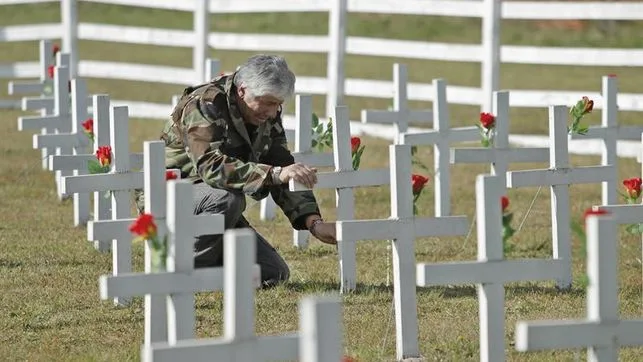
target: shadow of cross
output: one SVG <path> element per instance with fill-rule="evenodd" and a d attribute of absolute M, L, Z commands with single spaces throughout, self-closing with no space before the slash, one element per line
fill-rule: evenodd
<path fill-rule="evenodd" d="M 214 355 L 217 361 L 269 361 L 296 360 L 316 362 L 329 361 L 339 361 L 341 357 L 342 330 L 341 313 L 339 298 L 332 296 L 314 298 L 308 297 L 300 302 L 300 333 L 286 333 L 282 335 L 262 336 L 255 336 L 255 293 L 256 277 L 252 272 L 251 266 L 254 258 L 256 245 L 256 235 L 249 229 L 226 230 L 224 237 L 224 263 L 223 272 L 223 303 L 224 313 L 222 338 L 186 339 L 179 339 L 156 343 L 143 347 L 141 354 L 141 361 L 148 362 L 179 361 L 183 360 L 198 362 L 212 361 Z"/>
<path fill-rule="evenodd" d="M 497 91 L 493 93 L 493 108 L 492 112 L 495 117 L 495 127 L 496 133 L 494 138 L 493 145 L 488 148 L 483 147 L 469 148 L 452 148 L 450 158 L 451 164 L 484 163 L 491 164 L 491 174 L 498 176 L 501 184 L 506 186 L 506 174 L 510 163 L 548 162 L 549 152 L 548 148 L 511 148 L 509 144 L 509 92 L 505 91 Z"/>
<path fill-rule="evenodd" d="M 505 360 L 505 330 L 504 326 L 505 284 L 513 282 L 527 281 L 553 280 L 564 273 L 565 265 L 558 259 L 504 259 L 503 248 L 501 198 L 505 190 L 500 177 L 492 175 L 478 175 L 476 181 L 476 201 L 478 252 L 478 261 L 462 261 L 426 264 L 422 263 L 417 264 L 417 286 L 464 284 L 476 283 L 478 287 L 480 342 L 480 361 L 490 361 L 499 362 Z"/>
<path fill-rule="evenodd" d="M 329 172 L 321 172 L 317 174 L 318 183 L 313 188 L 318 189 L 336 189 L 336 220 L 353 220 L 355 205 L 353 188 L 386 185 L 390 183 L 388 169 L 353 170 L 352 163 L 350 137 L 350 125 L 348 108 L 344 106 L 336 106 L 333 120 L 333 152 L 335 171 Z M 340 276 L 341 284 L 339 289 L 343 292 L 350 291 L 356 288 L 356 239 L 345 238 L 338 242 Z M 308 190 L 305 186 L 290 180 L 289 187 L 291 191 L 299 191 Z"/>
<path fill-rule="evenodd" d="M 393 264 L 394 303 L 396 326 L 396 350 L 397 360 L 419 358 L 417 308 L 415 280 L 415 239 L 420 237 L 435 236 L 465 235 L 468 231 L 469 226 L 466 216 L 420 217 L 414 217 L 413 212 L 411 145 L 390 145 L 389 149 L 391 217 L 387 219 L 348 221 L 341 220 L 336 223 L 336 230 L 338 242 L 345 240 L 393 240 L 392 256 Z"/>
<path fill-rule="evenodd" d="M 610 215 L 591 215 L 586 218 L 587 242 L 587 275 L 589 279 L 587 290 L 587 312 L 585 320 L 571 320 L 517 321 L 515 331 L 515 349 L 522 352 L 541 350 L 579 348 L 587 347 L 587 361 L 614 362 L 619 361 L 618 354 L 620 346 L 643 346 L 643 319 L 623 320 L 619 319 L 618 260 L 618 241 L 616 224 Z"/>
<path fill-rule="evenodd" d="M 617 140 L 638 141 L 643 130 L 643 126 L 623 126 L 618 124 L 617 117 L 618 110 L 617 99 L 618 98 L 617 77 L 605 76 L 602 79 L 602 101 L 601 126 L 591 126 L 585 135 L 572 134 L 570 139 L 598 139 L 602 141 L 601 158 L 601 165 L 605 166 L 612 165 L 616 165 L 618 160 L 617 145 Z M 607 205 L 612 205 L 617 204 L 618 174 L 612 179 L 602 183 L 602 204 Z M 613 171 L 617 172 L 616 167 Z"/>
<path fill-rule="evenodd" d="M 313 132 L 312 121 L 313 114 L 312 109 L 312 95 L 296 95 L 295 112 L 294 149 L 292 153 L 295 161 L 311 167 L 331 167 L 334 163 L 334 158 L 332 152 L 315 152 L 312 148 L 312 130 Z M 266 197 L 261 202 L 261 207 L 260 216 L 263 220 L 267 220 L 274 216 L 277 205 L 271 197 Z M 303 249 L 307 247 L 310 235 L 308 230 L 293 230 L 293 244 L 297 247 Z"/>
<path fill-rule="evenodd" d="M 96 160 L 96 156 L 92 150 L 98 149 L 98 146 L 111 144 L 109 131 L 110 123 L 110 118 L 109 109 L 110 103 L 108 95 L 96 95 L 92 97 L 92 113 L 94 137 L 94 142 L 93 147 L 90 147 L 85 154 L 80 153 L 76 153 L 72 155 L 55 155 L 49 157 L 49 170 L 68 170 L 75 171 L 74 176 L 87 174 L 88 161 Z M 93 220 L 103 220 L 111 218 L 111 201 L 103 197 L 102 193 L 98 191 L 94 193 L 93 212 Z M 130 167 L 133 169 L 141 169 L 143 165 L 143 153 L 130 154 Z M 107 251 L 111 249 L 110 242 L 105 239 L 90 239 L 89 240 L 94 241 L 94 247 L 100 251 Z M 87 136 L 78 131 L 79 126 L 75 123 L 77 142 L 89 142 Z M 77 195 L 83 193 L 74 193 L 74 199 Z M 52 135 L 52 137 L 56 137 L 60 135 Z M 64 137 L 71 137 L 71 135 L 66 135 Z M 75 83 L 80 80 L 74 80 Z"/>
<path fill-rule="evenodd" d="M 71 127 L 70 132 L 46 134 L 37 134 L 33 135 L 33 147 L 37 149 L 54 149 L 58 148 L 62 150 L 73 151 L 65 155 L 75 155 L 86 154 L 91 145 L 88 137 L 83 131 L 82 124 L 88 117 L 88 109 L 86 101 L 86 85 L 84 79 L 74 79 L 71 83 L 72 87 L 71 98 L 72 110 L 71 119 Z M 89 219 L 90 200 L 89 193 L 74 193 L 73 198 L 74 226 L 80 226 L 85 224 Z M 77 169 L 55 168 L 50 168 L 51 171 L 71 171 L 73 175 L 80 175 L 86 173 L 86 165 Z M 64 154 L 61 150 L 60 155 Z"/>
<path fill-rule="evenodd" d="M 568 110 L 567 106 L 549 106 L 549 155 L 550 168 L 546 169 L 517 171 L 507 172 L 507 188 L 542 186 L 550 186 L 551 192 L 551 208 L 553 255 L 554 259 L 560 259 L 566 264 L 565 271 L 557 281 L 558 287 L 565 289 L 571 287 L 572 281 L 572 268 L 570 230 L 570 211 L 569 186 L 573 184 L 580 184 L 595 183 L 612 180 L 616 177 L 615 165 L 604 166 L 570 167 L 568 148 L 567 119 Z"/>
<path fill-rule="evenodd" d="M 41 134 L 66 133 L 71 132 L 72 117 L 71 113 L 69 87 L 70 78 L 68 66 L 56 66 L 54 69 L 54 79 L 53 83 L 54 95 L 54 107 L 53 114 L 38 116 L 22 116 L 18 118 L 18 127 L 19 131 L 30 130 L 41 130 Z M 43 168 L 47 168 L 47 156 L 55 154 L 72 154 L 71 147 L 59 147 L 54 149 L 49 149 L 42 151 L 43 161 Z M 55 171 L 55 175 L 57 194 L 60 201 L 67 196 L 61 191 L 60 178 L 72 174 L 70 171 Z M 68 62 L 69 54 L 57 54 L 58 63 Z M 38 148 L 34 143 L 34 149 Z"/>
<path fill-rule="evenodd" d="M 145 338 L 143 349 L 157 342 L 175 343 L 182 340 L 195 338 L 195 321 L 194 292 L 222 290 L 224 274 L 231 272 L 221 267 L 194 269 L 193 252 L 193 241 L 195 233 L 222 234 L 224 230 L 223 215 L 205 215 L 195 216 L 190 203 L 184 200 L 193 200 L 193 186 L 188 180 L 169 180 L 165 188 L 167 204 L 163 211 L 161 205 L 164 200 L 152 200 L 156 195 L 150 195 L 149 199 L 156 208 L 160 215 L 155 219 L 159 240 L 166 238 L 167 245 L 166 271 L 151 272 L 151 247 L 146 240 L 146 273 L 124 273 L 117 275 L 102 275 L 99 280 L 100 297 L 104 300 L 118 297 L 129 298 L 135 296 L 145 296 Z M 244 265 L 254 287 L 260 286 L 260 275 L 259 266 L 254 263 L 255 253 L 246 246 L 232 246 L 228 243 L 225 257 L 234 265 L 235 261 Z M 148 180 L 149 184 L 165 182 L 158 174 Z"/>
<path fill-rule="evenodd" d="M 128 108 L 124 106 L 110 106 L 110 137 L 112 152 L 112 159 L 110 172 L 103 174 L 95 174 L 64 177 L 62 181 L 64 193 L 111 192 L 111 219 L 115 220 L 131 217 L 131 203 L 130 190 L 143 188 L 144 180 L 143 172 L 132 170 L 130 161 L 128 131 Z M 131 272 L 131 245 L 125 244 L 114 237 L 112 241 L 113 265 L 113 274 Z"/>
<path fill-rule="evenodd" d="M 449 115 L 446 88 L 446 81 L 436 78 L 433 82 L 433 89 L 434 93 L 433 98 L 433 130 L 414 133 L 409 133 L 405 132 L 400 135 L 400 144 L 404 144 L 415 146 L 433 145 L 434 153 L 434 194 L 435 216 L 449 216 L 451 212 L 450 189 L 450 154 L 449 148 L 451 143 L 470 141 L 476 140 L 479 132 L 477 128 L 472 126 L 466 127 L 450 128 L 449 121 Z"/>
<path fill-rule="evenodd" d="M 407 92 L 408 84 L 408 74 L 406 65 L 395 63 L 393 67 L 394 98 L 393 111 L 377 110 L 361 110 L 361 119 L 362 123 L 392 124 L 394 126 L 395 138 L 395 144 L 399 143 L 400 134 L 407 133 L 410 121 L 420 121 L 428 123 L 432 122 L 433 118 L 433 112 L 428 110 L 413 110 L 409 109 Z"/>

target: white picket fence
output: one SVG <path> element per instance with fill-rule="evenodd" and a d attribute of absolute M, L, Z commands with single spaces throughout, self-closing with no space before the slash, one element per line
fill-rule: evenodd
<path fill-rule="evenodd" d="M 195 15 L 193 31 L 88 23 L 80 22 L 76 9 L 78 0 L 61 0 L 61 23 L 29 24 L 0 28 L 0 41 L 25 41 L 62 38 L 62 51 L 71 53 L 71 76 L 156 82 L 175 84 L 187 84 L 203 78 L 205 60 L 210 49 L 244 51 L 270 51 L 326 54 L 328 67 L 326 77 L 299 75 L 296 92 L 327 96 L 327 114 L 347 96 L 390 98 L 393 92 L 392 81 L 345 78 L 344 61 L 347 55 L 379 56 L 461 62 L 481 62 L 481 88 L 450 85 L 447 90 L 449 103 L 480 106 L 485 111 L 491 110 L 492 92 L 498 89 L 499 63 L 576 65 L 581 66 L 643 66 L 643 50 L 633 49 L 536 47 L 532 46 L 504 46 L 500 44 L 501 19 L 533 19 L 643 20 L 643 2 L 556 2 L 477 0 L 403 0 L 398 1 L 346 0 L 255 0 L 221 1 L 196 0 L 176 1 L 152 0 L 82 0 L 90 2 L 191 12 Z M 346 13 L 404 14 L 482 18 L 482 44 L 457 44 L 346 36 Z M 329 33 L 325 35 L 238 34 L 209 32 L 209 13 L 244 13 L 248 12 L 329 12 Z M 87 40 L 191 48 L 193 52 L 193 68 L 182 68 L 115 62 L 84 60 L 77 50 L 77 40 Z M 567 91 L 508 89 L 511 93 L 511 107 L 545 107 L 551 104 L 571 104 L 581 96 L 598 97 L 597 91 Z M 20 62 L 10 65 L 0 65 L 0 78 L 36 78 L 39 74 L 38 62 Z M 128 101 L 133 116 L 166 117 L 168 105 Z M 618 101 L 619 110 L 643 111 L 643 93 L 620 93 Z M 408 96 L 410 100 L 432 101 L 431 84 L 409 83 Z M 0 0 L 0 5 L 47 2 L 40 0 Z M 4 106 L 13 105 L 3 101 Z"/>

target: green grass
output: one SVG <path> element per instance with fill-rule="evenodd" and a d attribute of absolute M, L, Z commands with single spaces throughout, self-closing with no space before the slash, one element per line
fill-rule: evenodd
<path fill-rule="evenodd" d="M 5 136 L 0 148 L 0 211 L 3 216 L 0 237 L 0 302 L 5 311 L 0 318 L 0 354 L 5 360 L 60 361 L 137 361 L 143 330 L 142 302 L 138 298 L 131 307 L 117 308 L 98 298 L 98 277 L 111 271 L 111 255 L 97 253 L 85 239 L 85 229 L 72 227 L 71 202 L 57 202 L 52 173 L 41 170 L 38 151 L 31 149 L 31 134 L 16 131 L 16 119 L 21 112 L 1 111 L 0 130 Z M 297 301 L 305 294 L 337 291 L 338 282 L 336 250 L 315 241 L 305 252 L 292 247 L 290 227 L 280 212 L 275 222 L 258 221 L 258 205 L 251 202 L 247 214 L 255 226 L 273 243 L 292 268 L 292 279 L 287 285 L 257 293 L 257 334 L 276 334 L 297 329 Z M 391 273 L 385 241 L 358 243 L 358 291 L 343 297 L 344 352 L 362 361 L 393 360 L 395 355 L 394 323 L 392 319 L 392 288 L 385 283 Z M 430 360 L 478 360 L 478 302 L 473 286 L 452 287 L 418 288 L 418 309 L 421 352 Z M 583 359 L 585 351 L 563 351 L 521 354 L 512 350 L 513 333 L 516 320 L 567 318 L 581 318 L 585 312 L 585 295 L 581 281 L 585 268 L 580 241 L 574 238 L 574 286 L 570 292 L 555 292 L 552 283 L 519 283 L 507 286 L 506 335 L 508 361 L 554 361 Z M 350 14 L 348 30 L 350 35 L 465 43 L 479 43 L 481 23 L 476 19 Z M 501 87 L 511 88 L 600 90 L 600 75 L 618 73 L 620 91 L 640 92 L 641 74 L 637 69 L 557 66 L 502 65 Z M 503 21 L 503 43 L 554 46 L 588 46 L 641 48 L 643 24 L 619 22 L 613 32 L 602 31 L 600 24 L 592 23 L 582 32 L 541 29 L 536 21 Z M 430 82 L 435 77 L 443 77 L 452 85 L 479 86 L 479 65 L 474 63 L 451 63 L 377 57 L 349 56 L 346 61 L 346 76 L 390 80 L 393 62 L 408 64 L 410 81 Z M 247 14 L 212 16 L 212 26 L 215 31 L 320 34 L 327 33 L 325 14 Z M 191 14 L 84 3 L 79 3 L 80 21 L 184 29 L 191 29 Z M 191 52 L 185 49 L 80 41 L 81 58 L 186 66 L 191 66 Z M 522 230 L 512 239 L 513 250 L 507 257 L 548 257 L 551 253 L 551 227 L 548 189 L 540 192 Z M 621 317 L 629 318 L 641 316 L 641 239 L 621 233 L 619 276 Z M 150 83 L 89 79 L 90 92 L 110 93 L 114 98 L 168 103 L 171 96 L 180 92 L 180 87 Z M 476 259 L 475 228 L 469 237 L 425 238 L 416 241 L 416 260 L 424 262 Z M 489 170 L 482 165 L 457 165 L 452 167 L 453 214 L 474 217 L 474 176 Z M 197 332 L 200 337 L 221 335 L 222 293 L 201 293 L 197 299 Z M 59 21 L 58 4 L 42 4 L 35 6 L 3 6 L 0 26 Z M 389 194 L 386 187 L 356 189 L 356 218 L 381 218 L 389 216 Z M 512 133 L 547 133 L 547 115 L 545 109 L 512 109 Z M 324 76 L 326 62 L 323 54 L 285 54 L 296 74 Z M 143 140 L 157 139 L 162 121 L 132 120 L 130 127 L 131 150 L 141 153 Z M 600 203 L 599 185 L 576 185 L 571 188 L 572 212 L 577 219 L 588 206 Z M 366 137 L 362 168 L 387 167 L 388 153 L 386 141 Z M 36 59 L 36 42 L 0 43 L 0 62 Z M 523 218 L 537 191 L 534 187 L 508 191 L 517 226 Z M 354 118 L 362 108 L 387 108 L 389 100 L 349 97 L 347 103 Z M 453 125 L 471 125 L 477 118 L 478 107 L 452 106 Z M 251 53 L 212 51 L 228 71 Z M 333 191 L 316 191 L 326 219 L 335 220 Z M 619 178 L 640 175 L 640 165 L 629 159 L 619 161 Z M 619 356 L 623 361 L 638 359 L 643 349 L 624 349 Z M 571 157 L 574 165 L 598 164 L 598 157 Z M 422 214 L 431 215 L 433 200 L 429 194 L 421 199 Z M 134 244 L 135 270 L 142 270 L 142 247 Z M 619 122 L 636 125 L 636 114 L 621 112 Z M 431 148 L 421 148 L 421 156 L 430 166 L 432 158 Z M 323 110 L 323 97 L 314 97 L 316 111 Z M 512 169 L 543 168 L 545 164 L 527 164 Z M 413 107 L 430 107 L 430 103 L 412 102 Z M 591 123 L 598 123 L 598 114 L 589 116 Z M 4 82 L 0 96 L 7 99 Z"/>

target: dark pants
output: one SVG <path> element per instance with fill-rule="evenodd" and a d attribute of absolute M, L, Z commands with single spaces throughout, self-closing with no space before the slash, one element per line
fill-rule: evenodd
<path fill-rule="evenodd" d="M 256 261 L 260 266 L 262 283 L 264 287 L 269 287 L 288 280 L 290 272 L 288 267 L 283 259 L 264 237 L 251 227 L 243 215 L 246 206 L 244 194 L 215 188 L 204 183 L 194 184 L 194 214 L 225 214 L 225 229 L 242 228 L 250 228 L 255 232 L 257 241 L 256 250 Z M 223 235 L 203 235 L 197 237 L 194 248 L 195 252 L 194 268 L 223 266 Z"/>

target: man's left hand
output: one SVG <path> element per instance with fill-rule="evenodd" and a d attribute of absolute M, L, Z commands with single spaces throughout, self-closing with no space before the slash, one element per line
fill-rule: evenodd
<path fill-rule="evenodd" d="M 328 244 L 334 245 L 337 244 L 336 235 L 336 228 L 335 223 L 322 222 L 315 225 L 313 236 L 314 236 L 322 242 Z"/>

